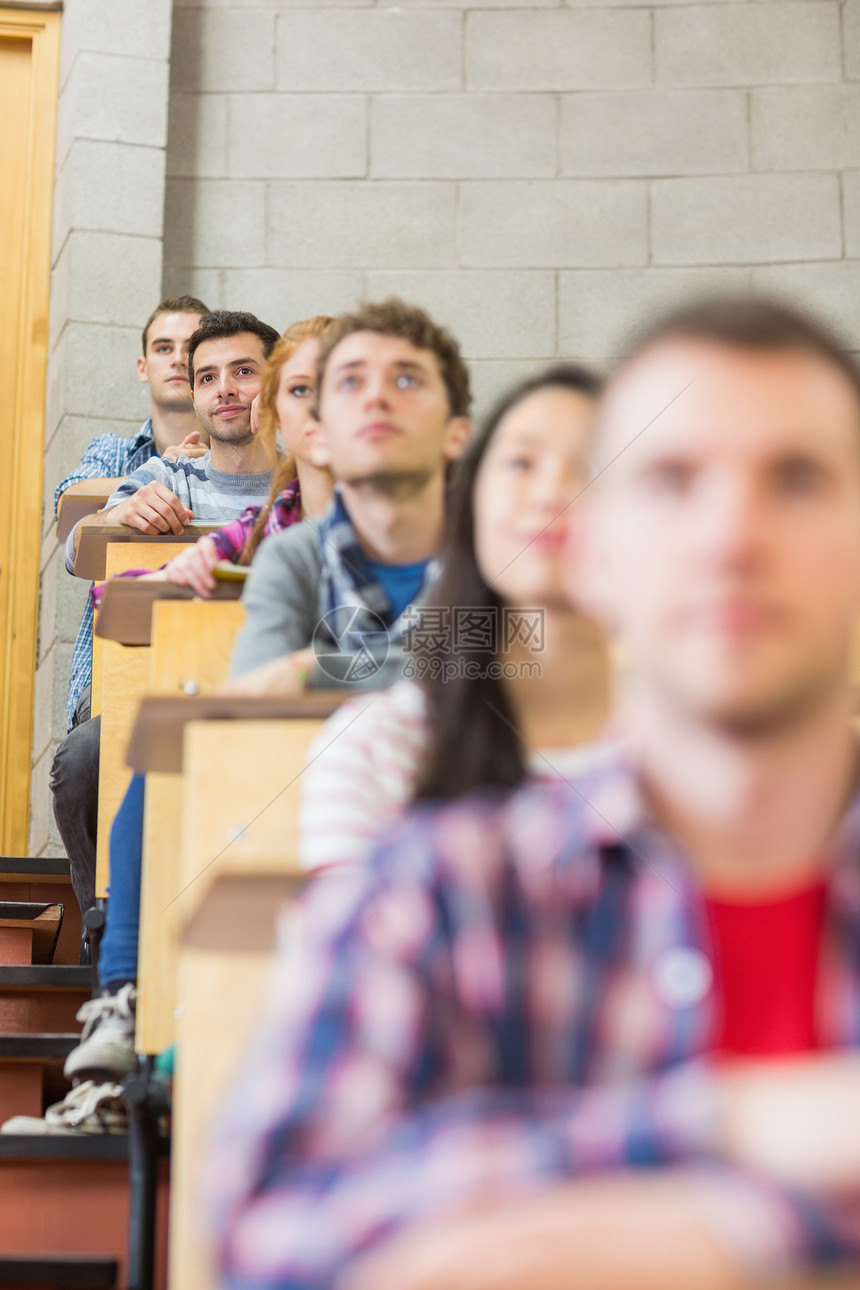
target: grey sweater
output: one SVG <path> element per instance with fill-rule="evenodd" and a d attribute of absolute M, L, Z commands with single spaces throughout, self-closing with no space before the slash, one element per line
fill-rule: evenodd
<path fill-rule="evenodd" d="M 312 644 L 317 626 L 325 612 L 320 593 L 323 562 L 319 532 L 315 525 L 303 522 L 266 539 L 257 552 L 242 597 L 247 613 L 247 618 L 235 641 L 230 670 L 231 676 L 238 676 Z M 334 655 L 326 653 L 311 682 L 317 688 L 382 689 L 402 679 L 402 668 L 407 656 L 400 645 L 392 643 L 387 658 L 361 682 L 351 678 L 356 655 L 345 652 Z"/>

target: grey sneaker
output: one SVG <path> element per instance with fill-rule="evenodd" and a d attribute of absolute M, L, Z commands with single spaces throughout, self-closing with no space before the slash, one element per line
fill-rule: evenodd
<path fill-rule="evenodd" d="M 0 1129 L 3 1135 L 25 1135 L 90 1136 L 104 1134 L 122 1134 L 127 1132 L 127 1116 L 120 1085 L 111 1083 L 97 1084 L 91 1080 L 78 1085 L 60 1102 L 48 1108 L 44 1118 L 17 1116 L 5 1122 Z"/>
<path fill-rule="evenodd" d="M 95 1074 L 122 1079 L 135 1068 L 134 1043 L 136 988 L 128 983 L 115 995 L 100 996 L 84 1003 L 78 1011 L 77 1018 L 85 1023 L 79 1044 L 67 1057 L 63 1068 L 66 1078 L 75 1080 Z"/>

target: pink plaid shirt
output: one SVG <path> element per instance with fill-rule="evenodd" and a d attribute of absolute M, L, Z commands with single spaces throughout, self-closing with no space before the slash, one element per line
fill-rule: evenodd
<path fill-rule="evenodd" d="M 703 1211 L 754 1267 L 816 1263 L 860 1252 L 860 1200 L 830 1206 L 730 1168 L 715 1151 L 716 1089 L 710 1054 L 716 1019 L 702 894 L 676 845 L 650 822 L 639 797 L 635 775 L 618 748 L 594 746 L 579 774 L 560 784 L 529 782 L 507 799 L 480 795 L 409 813 L 387 836 L 369 863 L 346 872 L 323 874 L 311 886 L 275 970 L 258 1040 L 220 1125 L 207 1170 L 224 1285 L 232 1290 L 317 1290 L 332 1285 L 349 1260 L 401 1225 L 488 1195 L 507 1198 L 554 1181 L 612 1168 L 680 1163 L 700 1171 Z M 826 1044 L 855 1049 L 860 1041 L 860 795 L 834 838 L 819 1021 Z"/>

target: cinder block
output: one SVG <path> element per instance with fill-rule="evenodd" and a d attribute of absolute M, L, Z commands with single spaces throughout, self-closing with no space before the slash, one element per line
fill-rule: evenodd
<path fill-rule="evenodd" d="M 197 8 L 217 10 L 229 9 L 243 11 L 249 9 L 271 9 L 277 11 L 284 9 L 309 7 L 309 0 L 174 0 L 174 8 Z M 315 8 L 331 7 L 335 8 L 358 7 L 372 7 L 377 0 L 312 0 Z"/>
<path fill-rule="evenodd" d="M 199 94 L 172 92 L 170 98 L 166 163 L 166 172 L 168 176 L 203 178 L 221 178 L 227 176 L 227 123 L 229 96 L 225 93 Z"/>
<path fill-rule="evenodd" d="M 65 299 L 52 301 L 67 320 L 123 325 L 131 317 L 145 319 L 156 301 L 161 283 L 161 243 L 159 239 L 84 231 L 70 233 L 53 276 L 55 284 L 61 282 Z"/>
<path fill-rule="evenodd" d="M 819 313 L 825 321 L 839 328 L 847 339 L 849 348 L 860 349 L 860 260 L 834 262 L 772 266 L 754 269 L 752 279 L 754 288 L 787 297 L 794 303 Z"/>
<path fill-rule="evenodd" d="M 231 10 L 184 9 L 176 8 L 173 21 L 173 46 L 171 60 L 171 90 L 185 93 L 262 91 L 274 88 L 275 13 L 256 9 L 243 12 L 239 20 Z"/>
<path fill-rule="evenodd" d="M 568 175 L 591 175 L 646 176 L 727 173 L 748 170 L 747 106 L 745 94 L 739 91 L 658 92 L 652 91 L 616 94 L 580 94 L 562 97 L 560 133 L 561 174 Z"/>
<path fill-rule="evenodd" d="M 54 542 L 55 551 L 42 570 L 40 578 L 37 653 L 37 666 L 44 660 L 48 650 L 54 643 L 56 632 L 57 604 L 57 586 L 60 575 L 65 579 L 69 576 L 63 566 L 62 552 Z M 46 729 L 43 743 L 33 749 L 36 755 L 42 752 L 48 741 L 48 732 Z"/>
<path fill-rule="evenodd" d="M 510 266 L 515 268 L 645 265 L 648 255 L 646 184 L 633 181 L 564 181 L 463 183 L 460 196 L 460 243 L 462 264 L 477 267 Z"/>
<path fill-rule="evenodd" d="M 164 147 L 166 141 L 168 70 L 167 62 L 114 55 L 85 53 L 77 58 L 62 95 L 58 119 L 57 154 L 58 163 L 64 159 L 73 141 L 80 138 Z"/>
<path fill-rule="evenodd" d="M 161 297 L 190 294 L 205 302 L 209 308 L 214 309 L 224 307 L 220 270 L 212 268 L 173 266 L 165 265 L 163 271 Z"/>
<path fill-rule="evenodd" d="M 606 7 L 616 6 L 621 7 L 642 7 L 655 8 L 676 5 L 680 0 L 560 0 L 561 3 L 573 8 Z M 695 0 L 699 3 L 724 4 L 727 0 Z"/>
<path fill-rule="evenodd" d="M 830 85 L 778 87 L 753 91 L 751 95 L 752 166 L 761 170 L 840 170 L 857 163 L 860 158 L 860 85 L 834 84 Z"/>
<path fill-rule="evenodd" d="M 427 7 L 431 2 L 435 7 L 442 8 L 475 10 L 486 9 L 502 10 L 509 9 L 518 9 L 555 8 L 565 3 L 570 3 L 570 0 L 398 0 L 398 7 L 409 9 Z M 595 1 L 603 4 L 603 0 Z M 295 4 L 300 0 L 293 0 Z"/>
<path fill-rule="evenodd" d="M 221 287 L 221 272 L 213 268 L 205 268 L 164 265 L 160 297 L 189 294 L 201 299 L 211 309 L 223 308 L 223 299 Z"/>
<path fill-rule="evenodd" d="M 355 307 L 364 296 L 363 275 L 359 272 L 269 268 L 265 269 L 226 269 L 223 274 L 223 291 L 224 307 L 250 310 L 283 332 L 292 322 L 320 314 L 336 315 Z"/>
<path fill-rule="evenodd" d="M 371 118 L 371 174 L 378 177 L 457 178 L 551 177 L 556 174 L 557 108 L 552 96 L 520 94 L 418 95 L 384 95 L 373 99 Z"/>
<path fill-rule="evenodd" d="M 77 0 L 72 4 L 66 1 L 63 14 L 63 43 L 69 54 L 83 52 L 107 53 L 166 61 L 170 56 L 171 40 L 171 0 L 149 0 L 142 6 L 138 0 Z"/>
<path fill-rule="evenodd" d="M 626 10 L 543 10 L 524 12 L 476 12 L 466 15 L 466 86 L 471 90 L 508 90 L 569 91 L 589 89 L 638 88 L 651 83 L 651 40 L 650 17 L 646 11 Z"/>
<path fill-rule="evenodd" d="M 61 848 L 57 851 L 49 851 L 51 836 L 50 826 L 53 822 L 53 816 L 49 783 L 50 768 L 54 750 L 51 746 L 43 751 L 41 756 L 34 760 L 31 776 L 30 797 L 30 821 L 28 847 L 28 854 L 35 857 L 45 855 L 64 855 L 65 851 Z"/>
<path fill-rule="evenodd" d="M 622 270 L 584 270 L 560 273 L 559 278 L 559 353 L 574 360 L 586 357 L 606 360 L 613 356 L 630 332 L 668 307 L 696 294 L 726 290 L 744 291 L 749 285 L 749 270 L 734 268 L 650 268 Z"/>
<path fill-rule="evenodd" d="M 56 485 L 76 468 L 84 452 L 91 441 L 102 434 L 112 433 L 124 436 L 135 434 L 148 413 L 146 386 L 141 386 L 140 391 L 140 417 L 134 421 L 127 422 L 114 418 L 81 417 L 64 415 L 47 447 L 44 464 L 46 495 L 49 500 L 47 509 L 48 527 L 54 528 L 53 496 Z M 133 364 L 125 374 L 128 382 L 136 388 L 139 386 Z"/>
<path fill-rule="evenodd" d="M 556 306 L 555 273 L 548 271 L 503 271 L 458 269 L 451 271 L 404 272 L 374 271 L 367 274 L 367 295 L 374 300 L 393 294 L 425 307 L 434 318 L 452 330 L 468 358 L 517 358 L 548 357 L 556 354 Z"/>
<path fill-rule="evenodd" d="M 270 185 L 269 263 L 286 267 L 324 268 L 397 267 L 440 267 L 455 263 L 455 185 L 440 183 L 338 183 L 274 183 Z"/>
<path fill-rule="evenodd" d="M 842 7 L 843 25 L 844 59 L 844 71 L 846 78 L 854 80 L 860 79 L 860 0 L 845 0 Z"/>
<path fill-rule="evenodd" d="M 134 378 L 135 362 L 140 350 L 140 334 L 137 327 L 123 327 L 71 322 L 65 327 L 54 354 L 61 354 L 62 385 L 58 392 L 59 406 L 64 414 L 141 422 L 141 401 L 147 406 L 141 387 Z M 92 375 L 98 371 L 97 381 Z"/>
<path fill-rule="evenodd" d="M 277 88 L 287 91 L 415 91 L 459 89 L 461 82 L 461 16 L 457 12 L 433 8 L 406 11 L 399 7 L 338 11 L 312 7 L 281 14 L 278 23 L 277 46 Z"/>
<path fill-rule="evenodd" d="M 799 3 L 776 1 L 768 3 L 733 3 L 677 6 L 655 12 L 656 82 L 681 86 L 753 86 L 762 84 L 827 82 L 841 79 L 839 6 L 836 0 L 805 0 Z"/>
<path fill-rule="evenodd" d="M 37 667 L 35 675 L 35 683 L 33 725 L 33 756 L 38 759 L 44 754 L 51 742 L 54 659 L 54 646 Z"/>
<path fill-rule="evenodd" d="M 36 691 L 34 711 L 34 754 L 40 756 L 51 744 L 55 746 L 66 737 L 66 703 L 73 648 L 73 644 L 57 639 L 36 671 Z M 76 579 L 84 590 L 88 592 L 88 584 Z M 81 619 L 79 614 L 75 632 Z"/>
<path fill-rule="evenodd" d="M 227 173 L 236 178 L 344 178 L 363 177 L 367 171 L 367 103 L 365 97 L 356 95 L 288 94 L 235 95 L 230 98 Z"/>
<path fill-rule="evenodd" d="M 68 320 L 69 280 L 70 261 L 68 247 L 70 234 L 67 238 L 57 261 L 52 270 L 50 281 L 49 320 L 49 355 L 53 350 Z"/>
<path fill-rule="evenodd" d="M 860 258 L 860 171 L 854 170 L 842 175 L 843 203 L 845 226 L 845 254 L 850 257 Z"/>
<path fill-rule="evenodd" d="M 59 171 L 55 194 L 54 241 L 54 263 L 68 235 L 73 230 L 89 230 L 130 234 L 158 238 L 162 232 L 164 193 L 164 153 L 162 149 L 81 139 L 74 142 Z"/>
<path fill-rule="evenodd" d="M 514 385 L 540 371 L 546 364 L 546 360 L 478 360 L 469 362 L 473 401 L 471 415 L 476 424 L 489 412 L 497 400 Z"/>
<path fill-rule="evenodd" d="M 652 185 L 652 230 L 654 262 L 659 264 L 758 263 L 838 258 L 842 252 L 839 183 L 834 175 L 783 175 L 761 174 L 723 178 L 655 180 Z"/>
<path fill-rule="evenodd" d="M 232 180 L 200 180 L 169 178 L 166 185 L 164 244 L 165 263 L 219 267 L 224 265 L 247 266 L 264 264 L 266 191 L 265 184 Z"/>

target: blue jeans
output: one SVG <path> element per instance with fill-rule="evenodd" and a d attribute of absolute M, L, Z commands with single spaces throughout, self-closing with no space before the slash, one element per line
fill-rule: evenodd
<path fill-rule="evenodd" d="M 145 775 L 134 774 L 111 827 L 109 852 L 110 864 L 110 886 L 106 929 L 102 940 L 98 968 L 100 985 L 104 987 L 115 983 L 136 980 L 140 913 L 143 820 L 145 787 Z"/>

